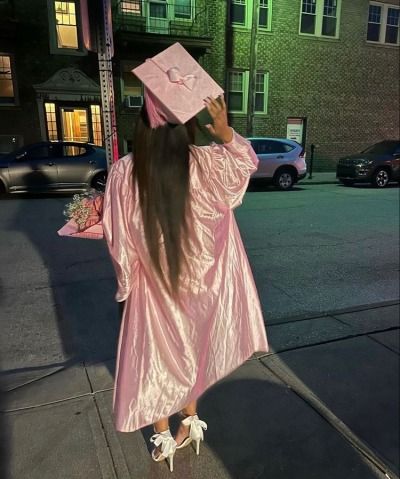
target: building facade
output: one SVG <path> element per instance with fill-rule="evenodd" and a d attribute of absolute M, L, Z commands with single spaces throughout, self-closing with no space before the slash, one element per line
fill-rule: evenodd
<path fill-rule="evenodd" d="M 190 52 L 225 89 L 232 125 L 244 135 L 294 138 L 305 145 L 308 155 L 311 144 L 315 144 L 315 169 L 331 170 L 340 156 L 358 151 L 381 139 L 399 138 L 399 0 L 372 1 L 364 0 L 260 0 L 257 6 L 250 0 L 112 0 L 112 16 L 115 54 L 113 61 L 115 104 L 120 155 L 130 150 L 135 121 L 142 102 L 142 86 L 130 72 L 132 68 L 176 41 L 182 43 Z M 0 153 L 41 139 L 72 139 L 103 144 L 101 101 L 97 56 L 93 49 L 93 17 L 90 13 L 94 0 L 57 1 L 53 0 L 0 0 Z"/>

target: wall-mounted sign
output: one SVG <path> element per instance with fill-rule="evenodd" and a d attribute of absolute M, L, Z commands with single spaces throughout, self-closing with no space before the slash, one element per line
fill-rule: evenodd
<path fill-rule="evenodd" d="M 287 134 L 286 138 L 289 139 L 296 141 L 300 144 L 304 143 L 303 142 L 304 119 L 302 118 L 288 118 L 287 121 Z"/>

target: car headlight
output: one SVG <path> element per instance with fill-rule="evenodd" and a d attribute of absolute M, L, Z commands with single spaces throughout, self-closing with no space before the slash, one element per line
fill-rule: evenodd
<path fill-rule="evenodd" d="M 373 164 L 373 160 L 366 159 L 362 159 L 357 162 L 357 166 L 361 166 L 364 167 L 369 166 Z"/>

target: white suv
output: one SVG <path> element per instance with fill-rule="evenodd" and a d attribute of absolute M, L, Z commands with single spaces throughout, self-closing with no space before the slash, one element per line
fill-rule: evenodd
<path fill-rule="evenodd" d="M 251 143 L 260 161 L 257 171 L 253 174 L 251 178 L 262 178 L 274 184 L 278 189 L 285 190 L 290 189 L 293 185 L 306 176 L 306 171 L 305 152 L 302 146 L 295 141 L 287 139 L 258 137 L 247 138 Z"/>

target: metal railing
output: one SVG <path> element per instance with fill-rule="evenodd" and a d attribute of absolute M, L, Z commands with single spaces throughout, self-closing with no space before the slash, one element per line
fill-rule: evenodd
<path fill-rule="evenodd" d="M 115 31 L 121 31 L 139 33 L 148 33 L 180 37 L 198 37 L 203 38 L 209 36 L 207 9 L 204 1 L 198 0 L 195 5 L 195 0 L 118 0 L 114 5 L 113 15 Z"/>

